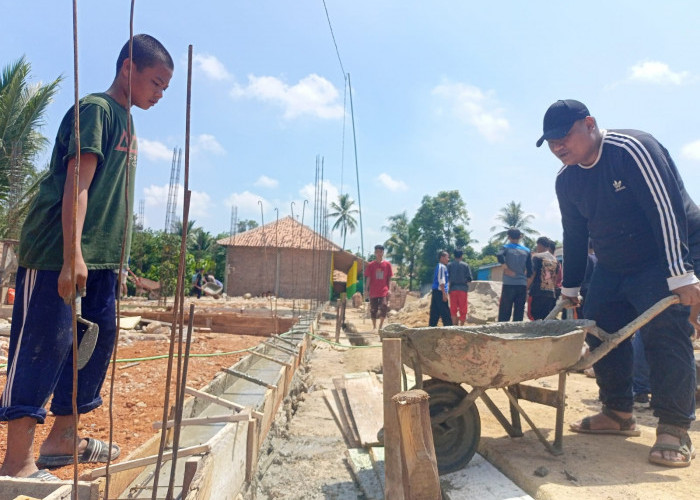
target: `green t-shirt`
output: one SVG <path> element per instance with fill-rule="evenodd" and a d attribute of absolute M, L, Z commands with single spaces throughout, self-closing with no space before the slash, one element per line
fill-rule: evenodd
<path fill-rule="evenodd" d="M 128 117 L 127 110 L 105 93 L 87 95 L 80 101 L 80 153 L 95 153 L 98 158 L 98 165 L 88 192 L 88 201 L 82 237 L 82 253 L 88 269 L 118 269 L 125 224 L 128 220 L 125 254 L 128 258 L 130 248 L 137 144 L 132 121 L 131 128 L 132 134 L 128 193 L 129 204 L 127 208 L 124 191 L 127 180 L 126 172 L 128 135 L 127 121 Z M 60 270 L 63 264 L 62 203 L 68 160 L 75 155 L 74 112 L 71 108 L 61 122 L 54 147 L 47 178 L 43 180 L 22 229 L 19 248 L 19 264 L 27 268 L 46 270 Z"/>

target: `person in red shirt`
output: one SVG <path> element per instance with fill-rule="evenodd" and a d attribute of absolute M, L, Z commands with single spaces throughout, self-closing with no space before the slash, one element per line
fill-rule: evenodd
<path fill-rule="evenodd" d="M 377 329 L 377 319 L 379 319 L 379 329 L 381 329 L 388 310 L 390 294 L 390 281 L 393 274 L 391 264 L 387 261 L 383 260 L 384 252 L 384 245 L 375 245 L 375 254 L 376 260 L 372 261 L 365 269 L 365 276 L 370 299 L 370 313 L 374 331 Z"/>

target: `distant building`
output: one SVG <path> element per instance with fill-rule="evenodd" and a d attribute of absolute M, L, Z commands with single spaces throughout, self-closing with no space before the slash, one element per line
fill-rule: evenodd
<path fill-rule="evenodd" d="M 218 244 L 227 247 L 226 254 L 227 271 L 226 292 L 228 296 L 238 296 L 248 293 L 257 296 L 269 293 L 281 298 L 288 298 L 328 300 L 331 287 L 331 278 L 333 271 L 340 271 L 335 276 L 346 275 L 354 262 L 358 262 L 358 279 L 361 275 L 362 259 L 344 250 L 332 242 L 289 216 L 288 216 L 280 220 L 219 240 Z"/>
<path fill-rule="evenodd" d="M 503 277 L 503 268 L 502 264 L 498 263 L 491 264 L 487 264 L 483 265 L 478 268 L 477 272 L 476 281 L 502 281 Z"/>

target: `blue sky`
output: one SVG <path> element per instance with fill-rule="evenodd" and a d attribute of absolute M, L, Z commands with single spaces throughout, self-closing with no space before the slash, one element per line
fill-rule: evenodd
<path fill-rule="evenodd" d="M 499 209 L 514 200 L 535 217 L 533 225 L 540 233 L 562 239 L 553 183 L 560 164 L 546 148 L 535 148 L 545 109 L 558 98 L 576 98 L 586 103 L 602 128 L 635 128 L 651 132 L 672 152 L 691 195 L 700 199 L 700 98 L 698 7 L 694 2 L 604 1 L 573 2 L 504 0 L 499 2 L 326 0 L 344 71 L 351 74 L 363 219 L 365 252 L 386 238 L 386 217 L 405 211 L 412 217 L 424 196 L 457 188 L 466 202 L 472 235 L 482 245 L 488 241 Z M 154 35 L 166 45 L 176 61 L 175 75 L 163 101 L 149 111 L 134 110 L 139 146 L 136 206 L 144 199 L 146 225 L 161 230 L 164 225 L 173 146 L 184 147 L 187 47 L 193 44 L 194 58 L 192 93 L 190 188 L 193 192 L 190 218 L 213 234 L 229 231 L 232 204 L 238 207 L 238 217 L 261 221 L 259 200 L 263 203 L 265 223 L 289 214 L 292 201 L 299 215 L 304 199 L 309 200 L 304 222 L 310 223 L 316 155 L 323 156 L 329 199 L 333 201 L 341 190 L 358 199 L 349 105 L 344 80 L 321 0 L 179 1 L 136 1 L 134 30 Z M 25 54 L 31 64 L 34 81 L 48 81 L 64 74 L 62 89 L 49 109 L 43 134 L 53 140 L 60 120 L 73 100 L 72 3 L 34 0 L 28 2 L 4 1 L 0 33 L 0 64 L 4 66 Z M 116 56 L 129 34 L 129 3 L 125 1 L 78 2 L 80 94 L 105 90 L 113 79 Z M 359 249 L 359 233 L 348 235 L 347 248 Z"/>

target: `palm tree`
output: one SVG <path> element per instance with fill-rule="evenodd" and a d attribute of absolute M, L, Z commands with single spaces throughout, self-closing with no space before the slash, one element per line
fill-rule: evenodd
<path fill-rule="evenodd" d="M 206 255 L 210 254 L 216 242 L 210 233 L 206 231 L 203 228 L 199 227 L 192 230 L 192 238 L 188 245 L 188 249 L 194 256 L 197 263 L 199 263 L 204 257 Z"/>
<path fill-rule="evenodd" d="M 397 265 L 400 277 L 407 277 L 409 281 L 409 290 L 411 290 L 414 277 L 417 275 L 416 268 L 421 254 L 423 237 L 421 232 L 417 224 L 408 221 L 407 213 L 405 212 L 388 217 L 389 225 L 381 228 L 390 232 L 390 238 L 384 243 L 387 250 L 387 255 L 393 263 Z"/>
<path fill-rule="evenodd" d="M 353 233 L 357 227 L 357 220 L 352 216 L 359 213 L 358 209 L 353 208 L 355 202 L 350 198 L 349 194 L 341 194 L 338 198 L 338 202 L 331 202 L 330 207 L 334 212 L 327 213 L 327 218 L 336 218 L 334 225 L 332 226 L 332 230 L 339 230 L 343 238 L 342 248 L 345 249 L 347 232 Z"/>
<path fill-rule="evenodd" d="M 44 115 L 59 87 L 61 77 L 47 84 L 29 84 L 31 65 L 23 57 L 4 68 L 0 74 L 0 223 L 2 235 L 6 237 L 16 237 L 16 233 L 26 213 L 26 209 L 38 186 L 38 170 L 34 164 L 35 157 L 49 144 L 48 139 L 39 133 L 38 129 L 44 124 Z"/>
<path fill-rule="evenodd" d="M 505 243 L 507 240 L 507 231 L 511 228 L 516 228 L 520 230 L 527 239 L 531 239 L 531 237 L 540 234 L 529 225 L 534 218 L 532 214 L 526 214 L 523 210 L 520 203 L 512 201 L 502 208 L 496 218 L 496 219 L 502 223 L 501 227 L 503 230 L 493 235 L 489 241 L 499 243 L 500 242 Z M 489 230 L 495 231 L 499 226 L 494 226 Z"/>

